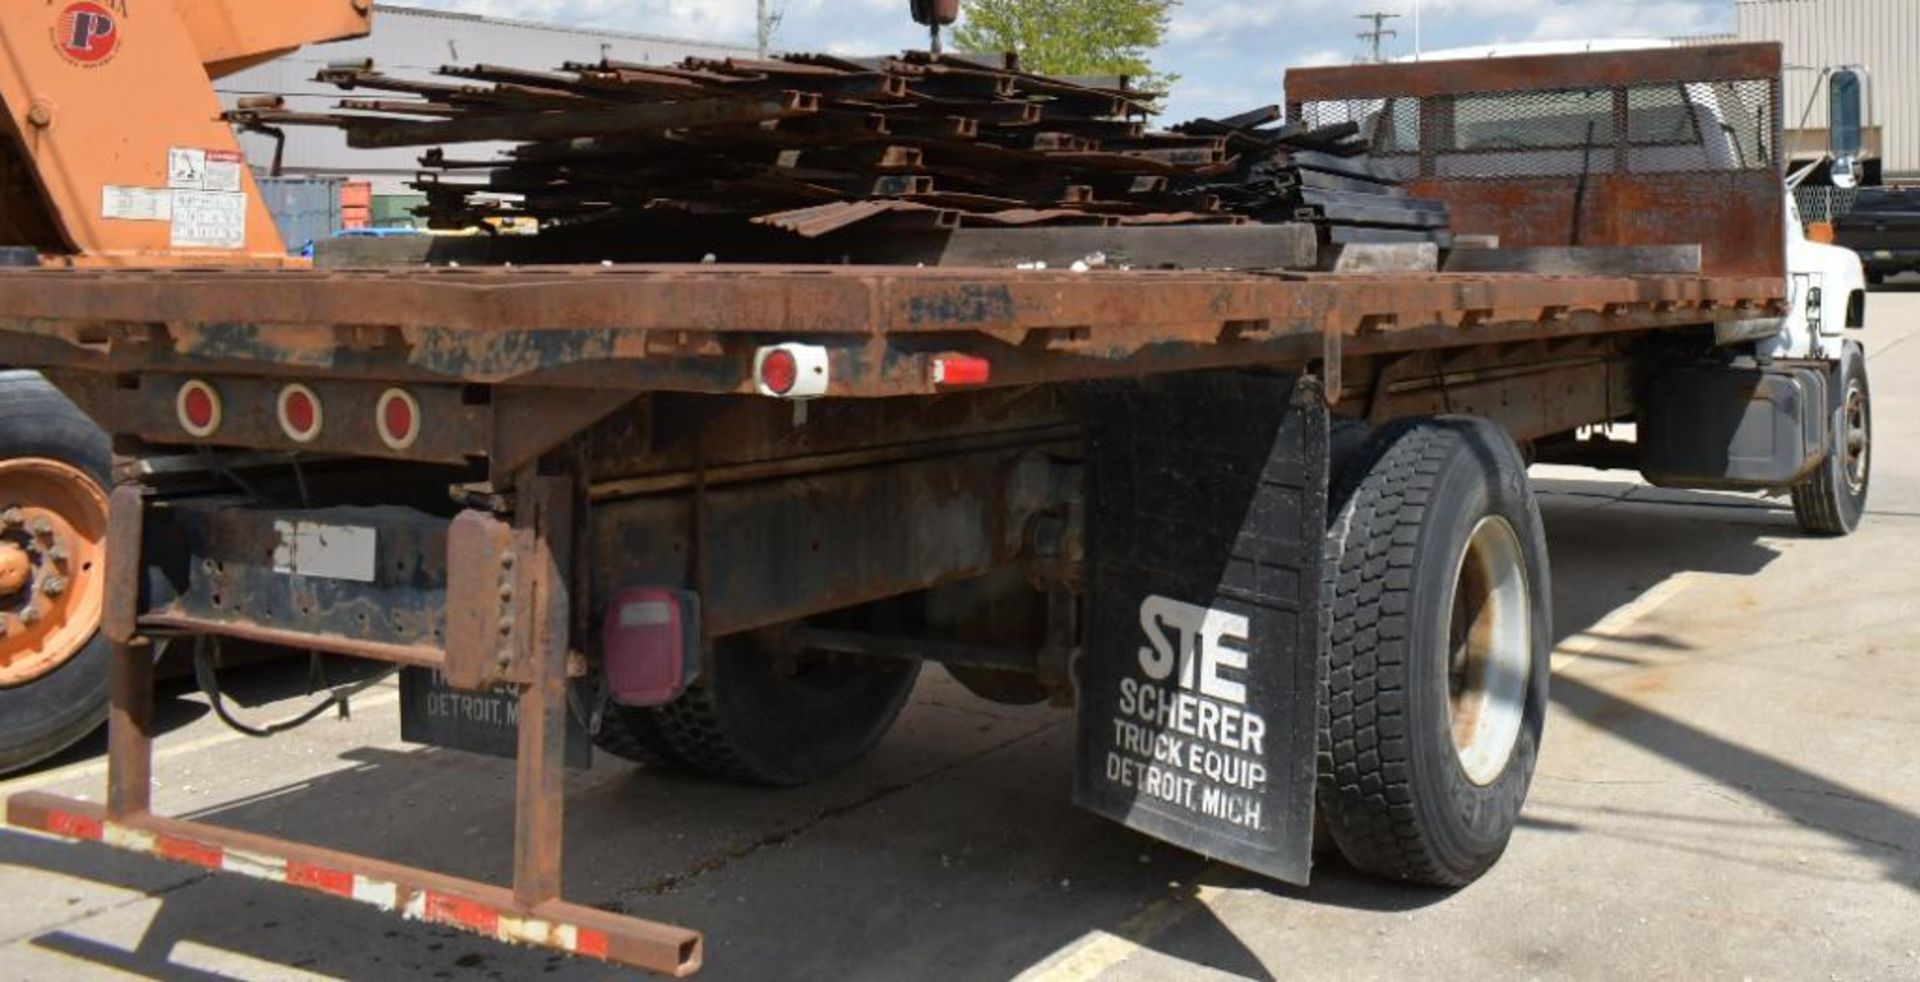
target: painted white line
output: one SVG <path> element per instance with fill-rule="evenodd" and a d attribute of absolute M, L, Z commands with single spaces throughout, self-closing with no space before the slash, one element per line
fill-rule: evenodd
<path fill-rule="evenodd" d="M 1227 894 L 1234 884 L 1253 876 L 1235 868 L 1213 862 L 1197 875 L 1216 884 L 1198 884 L 1191 894 L 1166 897 L 1149 905 L 1125 920 L 1111 931 L 1095 929 L 1017 977 L 1015 982 L 1088 982 L 1113 969 L 1198 911 L 1208 909 Z"/>
<path fill-rule="evenodd" d="M 1698 581 L 1698 574 L 1680 571 L 1607 615 L 1597 622 L 1563 641 L 1554 652 L 1554 668 L 1558 671 L 1575 664 L 1581 657 L 1617 640 L 1615 636 L 1624 634 L 1639 622 L 1679 596 Z"/>
<path fill-rule="evenodd" d="M 10 781 L 0 782 L 1 797 L 107 774 L 107 761 L 102 758 L 68 766 Z M 219 732 L 178 744 L 156 744 L 154 755 L 155 762 L 196 754 L 227 744 L 253 739 L 222 726 Z M 399 703 L 399 692 L 395 689 L 375 692 L 355 698 L 352 702 L 355 711 L 381 708 Z"/>

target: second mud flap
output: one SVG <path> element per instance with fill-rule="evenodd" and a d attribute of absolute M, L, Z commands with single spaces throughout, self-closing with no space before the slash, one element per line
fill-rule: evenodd
<path fill-rule="evenodd" d="M 1310 875 L 1320 666 L 1322 556 L 1329 476 L 1329 417 L 1316 380 L 1220 372 L 1104 388 L 1088 393 L 1088 625 L 1074 669 L 1079 695 L 1075 801 L 1083 807 L 1166 842 L 1284 881 L 1304 884 Z"/>

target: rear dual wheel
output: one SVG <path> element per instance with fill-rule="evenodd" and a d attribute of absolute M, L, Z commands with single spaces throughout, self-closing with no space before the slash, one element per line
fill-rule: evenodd
<path fill-rule="evenodd" d="M 1551 639 L 1547 553 L 1542 522 L 1528 485 L 1525 462 L 1504 430 L 1480 420 L 1441 418 L 1397 424 L 1378 434 L 1352 461 L 1332 503 L 1327 549 L 1329 668 L 1321 737 L 1320 805 L 1328 830 L 1343 855 L 1358 868 L 1384 877 L 1440 886 L 1464 886 L 1485 873 L 1506 849 L 1530 787 L 1546 716 Z"/>
<path fill-rule="evenodd" d="M 646 764 L 676 766 L 717 777 L 779 787 L 799 786 L 847 769 L 871 752 L 898 718 L 918 678 L 921 665 L 915 661 L 783 651 L 779 631 L 738 635 L 717 640 L 699 681 L 677 701 L 656 709 L 616 708 L 604 724 L 599 746 L 617 755 Z"/>

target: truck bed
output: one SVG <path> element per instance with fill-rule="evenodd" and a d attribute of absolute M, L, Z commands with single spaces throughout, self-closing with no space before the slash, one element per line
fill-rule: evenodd
<path fill-rule="evenodd" d="M 988 358 L 992 385 L 1016 385 L 1255 365 L 1294 367 L 1319 359 L 1670 328 L 1780 316 L 1785 292 L 1779 278 L 1693 275 L 1553 276 L 1526 274 L 1329 274 L 1099 270 L 1086 273 L 942 268 L 681 265 L 345 271 L 0 271 L 0 330 L 14 365 L 118 372 L 183 368 L 392 380 L 723 393 L 751 392 L 751 353 L 760 343 L 807 342 L 829 348 L 835 397 L 882 397 L 934 392 L 931 360 L 952 353 Z"/>

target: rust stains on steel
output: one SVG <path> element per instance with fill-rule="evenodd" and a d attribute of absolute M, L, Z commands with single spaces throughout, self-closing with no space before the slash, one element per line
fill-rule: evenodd
<path fill-rule="evenodd" d="M 874 220 L 882 216 L 909 221 L 922 228 L 955 228 L 960 224 L 957 212 L 914 202 L 893 200 L 839 202 L 761 216 L 751 219 L 754 223 L 776 228 L 807 238 L 816 238 L 855 225 L 866 224 L 871 228 Z"/>
<path fill-rule="evenodd" d="M 1339 332 L 1349 353 L 1654 329 L 1778 313 L 1785 285 L 1774 277 L 1252 274 L 1136 271 L 1028 272 L 870 267 L 697 267 L 673 266 L 388 273 L 133 273 L 102 277 L 0 272 L 0 333 L 64 336 L 71 323 L 122 325 L 132 343 L 73 345 L 61 365 L 119 371 L 169 367 L 205 325 L 245 325 L 249 344 L 218 364 L 236 372 L 270 374 L 323 357 L 339 377 L 436 377 L 482 383 L 537 379 L 552 385 L 743 392 L 742 363 L 762 337 L 815 341 L 835 350 L 833 395 L 864 396 L 926 391 L 923 345 L 977 352 L 995 360 L 994 385 L 1243 364 Z M 389 336 L 381 348 L 352 350 L 369 329 Z M 703 335 L 718 343 L 690 349 L 660 342 Z M 146 326 L 161 311 L 169 327 L 156 337 Z M 860 346 L 882 341 L 890 356 L 876 359 Z"/>
<path fill-rule="evenodd" d="M 1415 63 L 1377 64 L 1290 69 L 1284 85 L 1290 101 L 1301 103 L 1321 101 L 1379 99 L 1477 93 L 1534 92 L 1555 88 L 1610 87 L 1780 78 L 1783 66 L 1782 47 L 1774 43 L 1705 46 L 1681 50 L 1659 49 L 1580 54 L 1423 61 Z"/>

